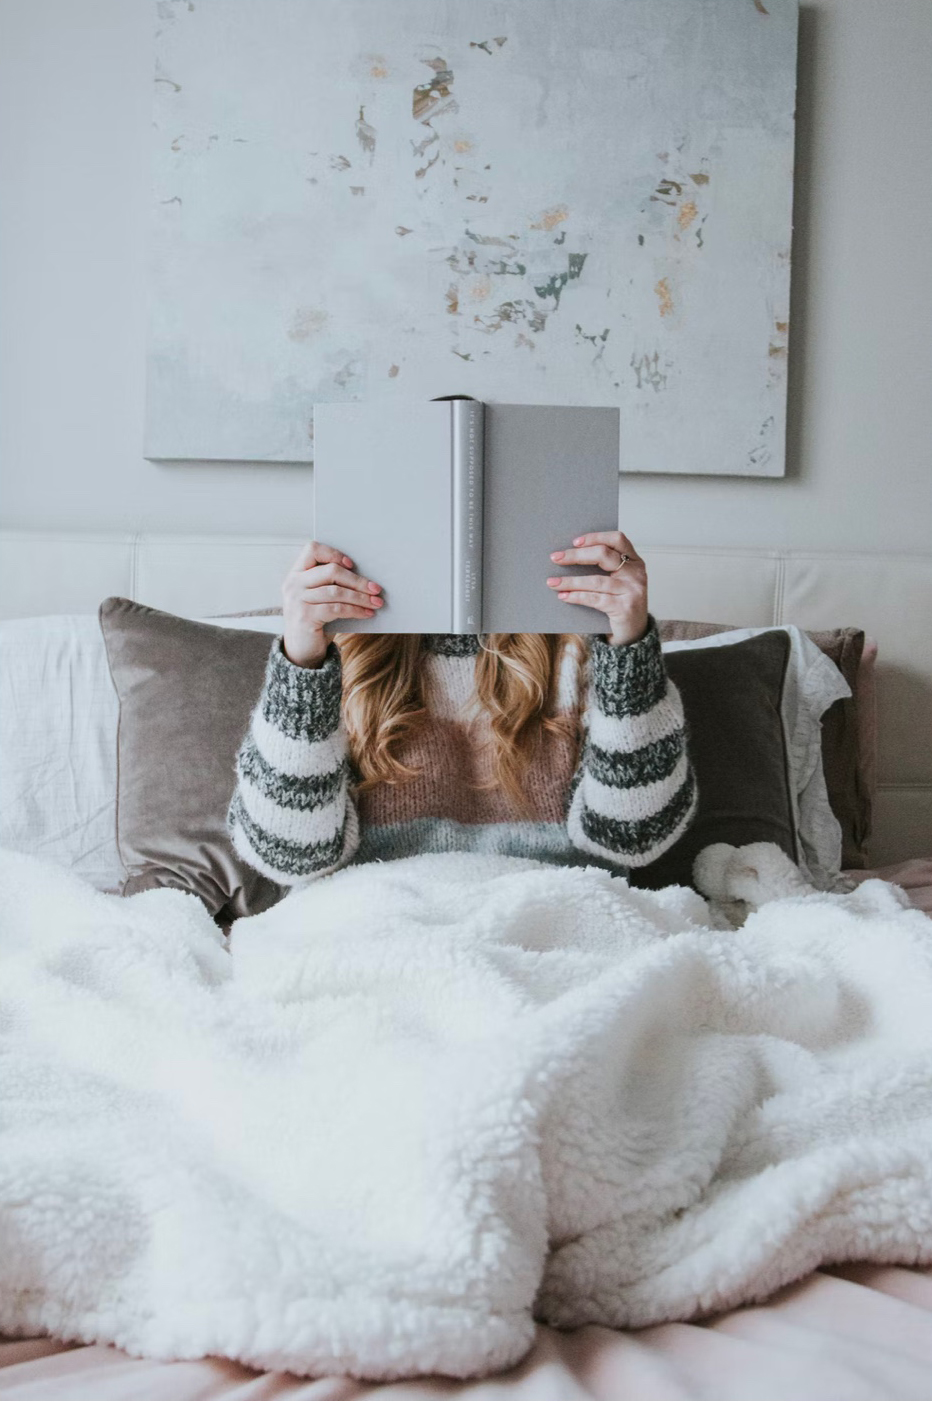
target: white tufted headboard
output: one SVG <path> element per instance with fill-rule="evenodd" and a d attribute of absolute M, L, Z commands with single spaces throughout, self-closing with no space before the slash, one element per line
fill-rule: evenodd
<path fill-rule="evenodd" d="M 871 858 L 874 865 L 932 853 L 932 555 L 873 555 L 641 545 L 649 566 L 651 608 L 656 616 L 756 626 L 788 622 L 810 630 L 855 625 L 877 640 L 878 780 Z M 192 618 L 278 605 L 281 580 L 302 542 L 301 538 L 26 532 L 0 532 L 0 618 L 94 612 L 104 596 L 119 595 Z"/>

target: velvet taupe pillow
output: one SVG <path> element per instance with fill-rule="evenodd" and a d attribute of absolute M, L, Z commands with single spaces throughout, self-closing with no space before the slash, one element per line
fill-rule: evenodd
<path fill-rule="evenodd" d="M 862 753 L 861 730 L 859 719 L 859 668 L 865 644 L 865 631 L 849 627 L 807 632 L 807 636 L 834 662 L 848 684 L 852 694 L 833 703 L 822 717 L 822 760 L 829 803 L 841 827 L 842 837 L 842 867 L 847 870 L 868 866 L 867 846 L 872 820 L 872 797 L 868 771 L 868 756 Z M 731 630 L 735 625 L 690 622 L 679 620 L 658 620 L 658 628 L 663 642 L 692 640 Z"/>
<path fill-rule="evenodd" d="M 267 908 L 284 894 L 284 889 L 252 870 L 234 852 L 226 830 L 226 813 L 235 783 L 235 756 L 262 688 L 272 638 L 269 634 L 235 630 L 186 620 L 115 596 L 100 605 L 99 617 L 120 709 L 118 734 L 117 845 L 126 873 L 121 893 L 128 895 L 157 886 L 177 886 L 200 896 L 220 924 Z"/>
<path fill-rule="evenodd" d="M 699 648 L 664 654 L 668 675 L 680 691 L 685 714 L 689 753 L 697 780 L 698 810 L 689 828 L 669 850 L 648 866 L 630 871 L 630 884 L 655 889 L 671 884 L 691 886 L 694 857 L 710 843 L 725 842 L 736 846 L 759 841 L 774 842 L 796 862 L 798 853 L 781 705 L 791 647 L 788 633 L 775 629 L 725 647 Z"/>

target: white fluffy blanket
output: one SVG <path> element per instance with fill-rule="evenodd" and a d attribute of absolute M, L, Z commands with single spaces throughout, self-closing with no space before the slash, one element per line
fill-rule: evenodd
<path fill-rule="evenodd" d="M 531 1343 L 534 1316 L 556 1325 L 638 1326 L 718 1311 L 762 1296 L 827 1260 L 932 1261 L 932 923 L 896 888 L 872 879 L 850 894 L 808 893 L 775 848 L 711 849 L 700 860 L 702 887 L 723 900 L 773 895 L 736 930 L 720 928 L 703 898 L 682 888 L 640 893 L 600 869 L 557 869 L 531 860 L 458 854 L 348 868 L 233 926 L 230 949 L 195 897 L 163 889 L 126 899 L 104 896 L 48 863 L 0 853 L 0 1331 L 115 1343 L 136 1354 L 179 1357 L 219 1354 L 263 1368 L 388 1378 L 424 1373 L 481 1374 L 515 1363 Z"/>

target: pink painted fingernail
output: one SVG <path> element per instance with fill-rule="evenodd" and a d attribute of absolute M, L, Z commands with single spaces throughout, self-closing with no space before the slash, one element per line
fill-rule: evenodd
<path fill-rule="evenodd" d="M 558 560 L 563 558 L 564 551 L 556 551 L 551 554 L 550 558 L 553 560 Z"/>
<path fill-rule="evenodd" d="M 562 592 L 557 595 L 561 600 L 565 600 L 568 596 L 568 592 Z"/>
<path fill-rule="evenodd" d="M 574 539 L 574 545 L 580 545 L 585 537 L 581 536 Z"/>
<path fill-rule="evenodd" d="M 561 582 L 559 577 L 549 577 L 547 580 L 548 585 L 555 585 Z"/>
<path fill-rule="evenodd" d="M 353 567 L 353 562 L 351 558 L 345 555 L 341 558 L 343 558 L 343 562 L 346 567 Z"/>

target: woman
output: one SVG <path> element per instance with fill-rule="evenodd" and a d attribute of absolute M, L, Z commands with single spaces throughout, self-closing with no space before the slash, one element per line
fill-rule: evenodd
<path fill-rule="evenodd" d="M 328 640 L 323 625 L 339 618 L 374 617 L 382 606 L 381 585 L 355 572 L 354 561 L 334 547 L 314 541 L 304 549 L 283 582 L 283 633 L 271 647 L 264 687 L 237 758 L 237 784 L 227 818 L 233 845 L 247 863 L 281 885 L 296 887 L 351 863 L 451 850 L 489 851 L 573 865 L 597 864 L 621 874 L 654 861 L 684 833 L 696 809 L 696 790 L 679 693 L 666 672 L 655 621 L 648 611 L 646 565 L 619 531 L 586 533 L 550 559 L 560 564 L 590 563 L 603 573 L 546 580 L 565 602 L 594 607 L 607 615 L 606 636 L 514 634 L 450 635 L 339 634 Z"/>

